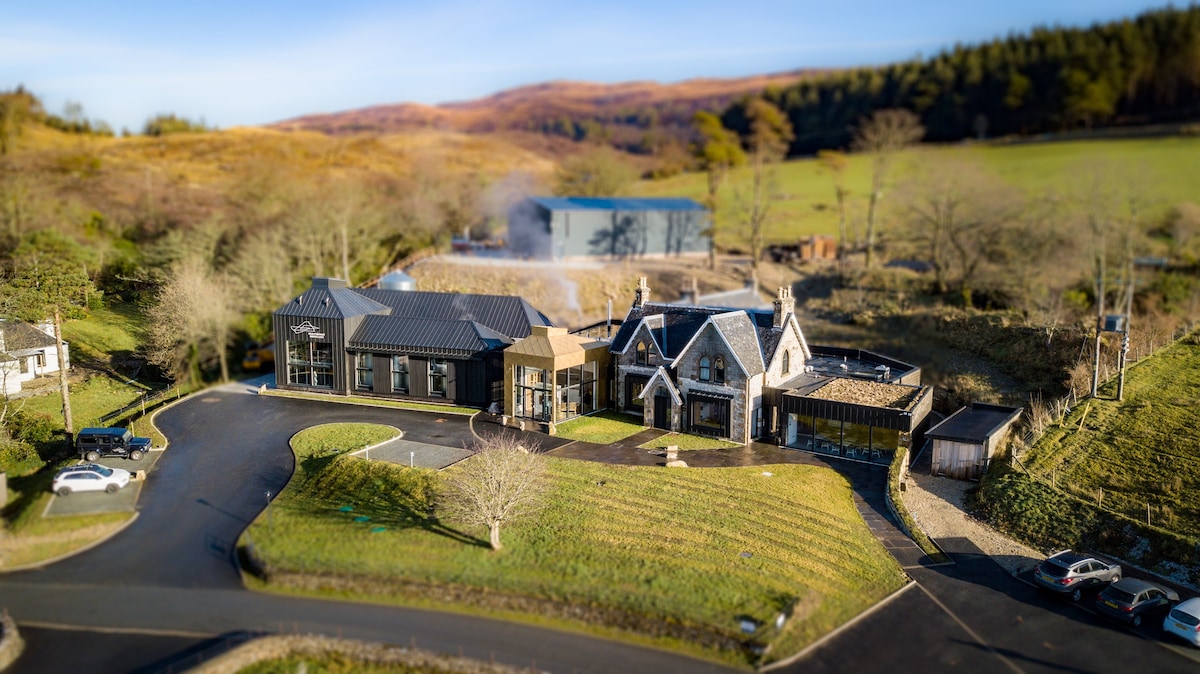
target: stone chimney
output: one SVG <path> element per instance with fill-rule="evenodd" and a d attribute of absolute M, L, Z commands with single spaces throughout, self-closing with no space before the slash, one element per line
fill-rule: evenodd
<path fill-rule="evenodd" d="M 788 315 L 794 313 L 794 300 L 791 296 L 790 288 L 786 287 L 779 287 L 778 291 L 778 295 L 773 304 L 774 308 L 773 325 L 776 328 L 781 328 Z"/>
<path fill-rule="evenodd" d="M 698 286 L 696 278 L 692 277 L 690 283 L 681 289 L 681 293 L 680 304 L 696 306 L 698 298 Z"/>
<path fill-rule="evenodd" d="M 633 306 L 636 308 L 642 308 L 649 302 L 650 290 L 647 284 L 647 277 L 639 277 L 639 285 L 635 292 L 635 298 Z"/>

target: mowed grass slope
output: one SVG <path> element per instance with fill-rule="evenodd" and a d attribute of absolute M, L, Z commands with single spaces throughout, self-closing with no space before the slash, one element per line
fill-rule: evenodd
<path fill-rule="evenodd" d="M 279 589 L 329 593 L 486 613 L 610 635 L 738 663 L 748 662 L 743 646 L 750 642 L 771 644 L 771 659 L 791 654 L 903 585 L 903 574 L 858 516 L 846 479 L 827 469 L 796 465 L 751 468 L 669 470 L 547 459 L 551 490 L 539 515 L 505 527 L 501 552 L 488 550 L 484 531 L 460 530 L 424 509 L 440 474 L 340 456 L 303 459 L 287 489 L 247 532 L 271 579 L 286 579 L 289 574 L 344 579 L 327 583 L 299 580 Z M 752 618 L 764 626 L 755 635 L 744 635 L 739 628 L 741 618 Z M 779 612 L 795 612 L 782 633 L 769 626 Z"/>
<path fill-rule="evenodd" d="M 1114 192 L 1133 185 L 1146 205 L 1142 207 L 1147 217 L 1160 217 L 1166 210 L 1183 202 L 1200 200 L 1195 188 L 1195 176 L 1200 175 L 1200 137 L 1169 137 L 1165 138 L 1070 141 L 1000 145 L 983 144 L 964 146 L 923 146 L 902 154 L 890 176 L 891 187 L 880 204 L 884 223 L 895 216 L 897 189 L 920 165 L 951 157 L 977 162 L 1031 196 L 1064 195 L 1092 171 Z M 784 198 L 775 205 L 766 233 L 767 241 L 787 241 L 812 234 L 837 235 L 837 213 L 831 177 L 814 157 L 787 161 L 778 167 L 777 191 Z M 745 237 L 735 233 L 738 193 L 749 193 L 750 169 L 743 167 L 733 171 L 721 193 L 718 214 L 718 245 L 746 249 Z M 870 182 L 870 159 L 865 155 L 850 155 L 845 177 L 848 197 L 848 219 L 861 230 L 865 215 Z M 701 200 L 706 194 L 706 181 L 703 173 L 688 173 L 638 184 L 635 191 L 646 196 L 683 196 Z"/>
<path fill-rule="evenodd" d="M 1149 503 L 1152 523 L 1194 538 L 1200 530 L 1200 418 L 1200 337 L 1193 335 L 1132 366 L 1127 373 L 1124 402 L 1115 401 L 1115 381 L 1101 388 L 1100 399 L 1082 402 L 1060 425 L 1050 430 L 1026 455 L 1024 463 L 1032 472 L 1091 502 L 1102 501 L 1102 506 L 1144 522 Z"/>

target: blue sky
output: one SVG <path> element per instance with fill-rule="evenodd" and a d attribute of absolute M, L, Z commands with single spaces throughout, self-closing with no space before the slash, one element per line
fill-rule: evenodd
<path fill-rule="evenodd" d="M 353 0 L 236 2 L 219 0 L 198 3 L 61 1 L 10 3 L 0 24 L 0 90 L 21 84 L 42 98 L 48 111 L 60 114 L 66 101 L 82 103 L 86 116 L 138 132 L 148 116 L 169 111 L 222 127 L 262 124 L 302 115 L 406 101 L 432 103 L 478 98 L 505 88 L 555 79 L 613 82 L 636 80 L 676 81 L 698 77 L 729 77 L 804 68 L 874 64 L 931 54 L 956 42 L 972 43 L 1042 24 L 1084 25 L 1135 14 L 1158 4 L 1126 0 L 1009 0 L 1005 2 L 910 0 L 715 2 L 654 1 L 552 2 L 535 0 L 422 2 Z"/>

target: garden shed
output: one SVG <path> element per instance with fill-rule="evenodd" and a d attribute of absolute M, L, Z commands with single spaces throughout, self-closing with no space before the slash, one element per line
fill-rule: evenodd
<path fill-rule="evenodd" d="M 926 435 L 932 445 L 931 474 L 961 479 L 979 479 L 987 469 L 992 457 L 1007 439 L 1011 427 L 1020 416 L 1023 409 L 975 402 L 967 407 L 963 407 L 929 430 Z"/>

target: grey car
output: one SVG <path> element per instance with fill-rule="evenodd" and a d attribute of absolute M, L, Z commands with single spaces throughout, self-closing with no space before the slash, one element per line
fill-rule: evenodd
<path fill-rule="evenodd" d="M 1072 551 L 1062 551 L 1049 557 L 1038 565 L 1034 572 L 1034 580 L 1041 588 L 1067 597 L 1076 602 L 1082 598 L 1084 592 L 1098 589 L 1122 579 L 1122 570 L 1118 564 L 1110 564 L 1090 556 Z"/>
<path fill-rule="evenodd" d="M 1174 603 L 1179 602 L 1179 595 L 1173 590 L 1134 578 L 1125 578 L 1103 590 L 1096 598 L 1096 608 L 1102 615 L 1139 627 L 1147 616 L 1166 613 Z"/>

